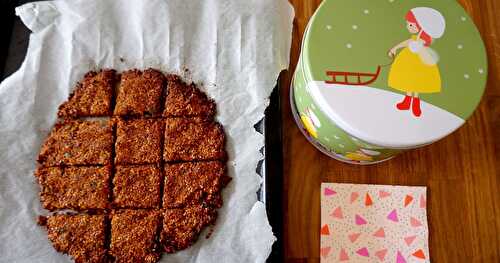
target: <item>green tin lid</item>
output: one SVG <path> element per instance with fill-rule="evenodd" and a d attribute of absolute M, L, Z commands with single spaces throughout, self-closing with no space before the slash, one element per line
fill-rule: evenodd
<path fill-rule="evenodd" d="M 487 77 L 487 60 L 484 44 L 473 22 L 462 7 L 455 0 L 426 1 L 421 0 L 324 0 L 309 23 L 302 46 L 301 61 L 308 90 L 322 111 L 341 128 L 353 136 L 370 143 L 391 148 L 409 148 L 427 144 L 443 138 L 461 126 L 476 108 L 483 94 Z"/>

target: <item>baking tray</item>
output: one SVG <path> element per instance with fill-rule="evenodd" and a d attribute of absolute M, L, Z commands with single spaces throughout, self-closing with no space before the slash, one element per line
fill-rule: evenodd
<path fill-rule="evenodd" d="M 268 217 L 274 233 L 277 239 L 273 246 L 271 254 L 267 261 L 271 263 L 283 261 L 282 232 L 282 181 L 282 144 L 281 121 L 281 108 L 279 96 L 279 85 L 277 84 L 270 97 L 270 103 L 265 112 L 265 117 L 254 126 L 258 132 L 264 135 L 265 139 L 265 146 L 261 149 L 264 159 L 259 162 L 256 171 L 262 178 L 262 183 L 260 188 L 256 193 L 259 200 L 265 203 Z M 25 3 L 34 1 L 26 0 L 2 0 L 0 3 L 0 21 L 2 25 L 1 30 L 2 39 L 0 42 L 0 66 L 1 80 L 5 79 L 20 67 L 24 59 L 28 45 L 30 32 L 15 14 L 14 8 Z"/>

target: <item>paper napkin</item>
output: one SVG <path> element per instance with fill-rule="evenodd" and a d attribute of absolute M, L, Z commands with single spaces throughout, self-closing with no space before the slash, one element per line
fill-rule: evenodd
<path fill-rule="evenodd" d="M 426 187 L 393 186 L 383 185 L 349 184 L 323 183 L 321 187 L 321 244 L 320 251 L 322 263 L 339 262 L 392 262 L 399 263 L 422 262 L 430 262 L 428 244 L 428 230 L 426 210 Z"/>

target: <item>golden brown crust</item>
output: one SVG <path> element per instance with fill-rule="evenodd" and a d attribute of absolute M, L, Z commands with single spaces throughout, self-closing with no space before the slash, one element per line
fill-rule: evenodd
<path fill-rule="evenodd" d="M 41 187 L 40 196 L 44 208 L 53 211 L 59 209 L 88 210 L 101 209 L 106 209 L 108 206 L 109 192 L 109 181 L 111 173 L 111 166 L 104 167 L 67 167 L 63 168 L 59 167 L 38 168 L 35 174 Z"/>
<path fill-rule="evenodd" d="M 98 72 L 92 71 L 87 73 L 84 77 L 82 81 L 77 84 L 72 94 L 70 94 L 68 101 L 65 102 L 59 107 L 58 116 L 63 118 L 66 117 L 72 118 L 94 116 L 106 116 L 111 114 L 111 104 L 116 78 L 115 70 L 107 69 Z"/>
<path fill-rule="evenodd" d="M 226 156 L 224 149 L 224 143 L 225 139 L 224 132 L 220 124 L 203 118 L 194 117 L 196 118 L 168 118 L 166 122 L 164 152 L 164 161 L 188 161 L 211 160 L 224 160 Z"/>
<path fill-rule="evenodd" d="M 160 237 L 160 242 L 165 252 L 170 253 L 187 248 L 193 244 L 197 239 L 204 227 L 215 223 L 217 215 L 216 211 L 210 208 L 203 207 L 202 205 L 195 205 L 185 208 L 165 209 L 163 215 L 163 225 Z"/>
<path fill-rule="evenodd" d="M 224 185 L 225 167 L 223 163 L 218 161 L 212 161 L 208 162 L 202 162 L 169 164 L 165 165 L 165 179 L 163 203 L 163 207 L 176 208 L 194 204 L 202 204 L 207 206 L 220 208 L 222 205 L 221 190 Z"/>
<path fill-rule="evenodd" d="M 178 75 L 167 75 L 167 95 L 165 103 L 165 109 L 163 112 L 163 117 L 181 117 L 204 116 L 213 116 L 215 113 L 215 104 L 213 100 L 209 99 L 205 93 L 200 90 L 192 83 L 189 85 L 182 81 Z"/>
<path fill-rule="evenodd" d="M 213 121 L 216 104 L 193 84 L 186 84 L 177 75 L 164 76 L 161 72 L 151 69 L 142 71 L 135 69 L 122 73 L 113 112 L 114 90 L 119 78 L 113 69 L 87 73 L 68 100 L 60 106 L 58 116 L 68 119 L 55 126 L 41 148 L 38 161 L 42 166 L 34 173 L 41 187 L 40 198 L 43 206 L 49 210 L 70 209 L 78 211 L 79 215 L 59 215 L 39 218 L 39 224 L 47 227 L 50 239 L 58 251 L 70 254 L 78 262 L 158 262 L 162 248 L 169 254 L 192 245 L 206 226 L 214 223 L 217 216 L 216 209 L 222 206 L 222 189 L 230 180 L 225 171 L 226 153 L 224 149 L 225 135 L 221 125 Z M 106 121 L 69 120 L 73 118 L 108 116 Z M 81 212 L 105 214 L 92 216 Z"/>
<path fill-rule="evenodd" d="M 113 142 L 112 127 L 109 121 L 92 121 L 68 120 L 61 123 L 56 124 L 49 136 L 45 141 L 41 148 L 38 158 L 38 162 L 44 166 L 75 165 L 108 165 L 111 161 L 111 154 L 113 146 Z"/>
<path fill-rule="evenodd" d="M 161 114 L 161 97 L 164 89 L 165 81 L 164 75 L 160 72 L 153 69 L 149 69 L 142 71 L 135 69 L 126 71 L 121 74 L 121 83 L 119 87 L 114 114 L 122 116 L 139 116 L 150 115 L 155 116 Z"/>
<path fill-rule="evenodd" d="M 159 163 L 161 160 L 161 139 L 164 127 L 164 123 L 162 120 L 146 119 L 138 119 L 134 120 L 118 120 L 117 127 L 116 153 L 115 162 L 117 164 L 150 164 Z"/>
<path fill-rule="evenodd" d="M 160 222 L 160 210 L 114 210 L 111 216 L 111 243 L 109 252 L 114 259 L 116 263 L 155 262 L 159 260 L 159 253 L 156 248 L 155 238 Z"/>
<path fill-rule="evenodd" d="M 113 182 L 114 187 L 113 190 L 113 206 L 120 208 L 159 208 L 160 202 L 160 188 L 161 178 L 160 167 L 153 165 L 141 165 L 139 166 L 117 166 Z"/>
<path fill-rule="evenodd" d="M 57 215 L 49 216 L 46 221 L 46 226 L 48 233 L 48 237 L 57 251 L 68 254 L 78 263 L 88 262 L 97 263 L 105 262 L 105 215 L 95 215 L 79 214 L 77 215 Z"/>

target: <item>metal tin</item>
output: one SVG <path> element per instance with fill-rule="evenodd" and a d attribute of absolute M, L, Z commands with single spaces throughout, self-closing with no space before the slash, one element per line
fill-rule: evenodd
<path fill-rule="evenodd" d="M 477 29 L 463 8 L 455 0 L 427 1 L 410 0 L 402 1 L 372 0 L 347 1 L 343 0 L 325 0 L 310 20 L 303 39 L 301 53 L 292 83 L 291 102 L 295 120 L 310 142 L 327 155 L 345 162 L 360 164 L 377 163 L 391 158 L 403 151 L 432 143 L 448 135 L 460 127 L 476 108 L 483 94 L 487 77 L 487 62 L 484 44 Z"/>

